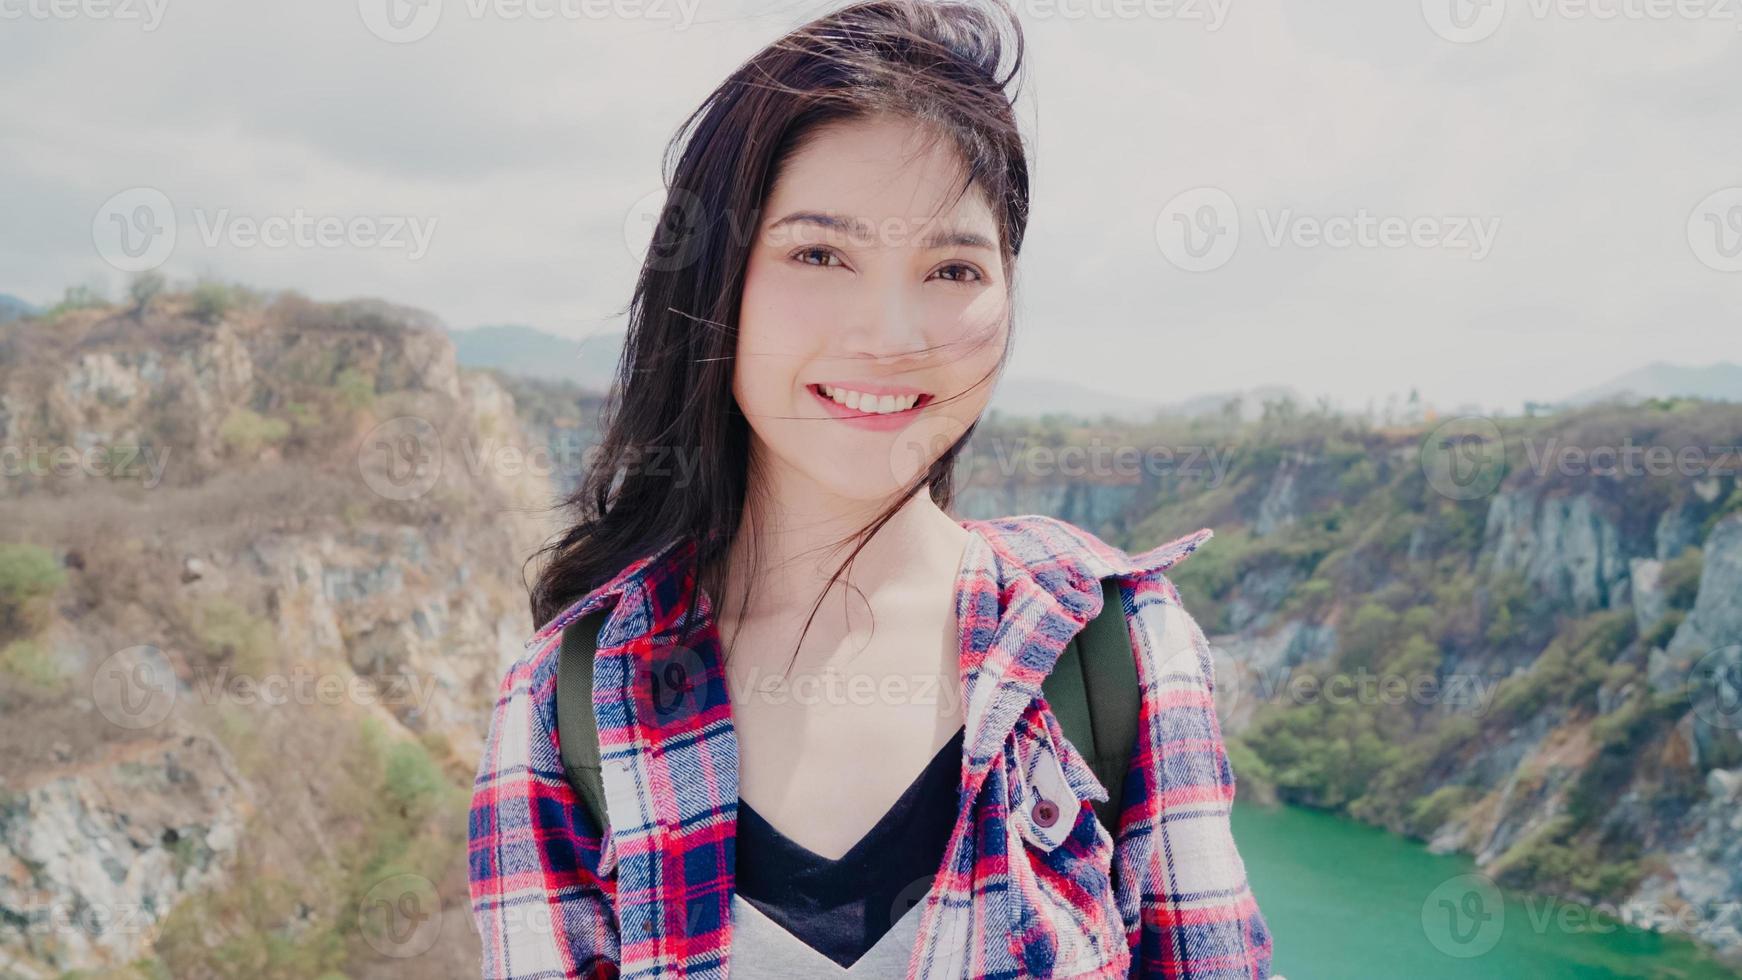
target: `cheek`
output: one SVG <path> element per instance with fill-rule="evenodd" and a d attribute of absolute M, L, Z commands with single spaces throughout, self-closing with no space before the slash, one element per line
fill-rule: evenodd
<path fill-rule="evenodd" d="M 966 309 L 959 307 L 951 312 L 944 335 L 938 340 L 952 349 L 946 369 L 952 382 L 960 386 L 978 382 L 983 375 L 995 370 L 1009 340 L 1009 304 L 1004 296 L 987 291 L 972 301 Z M 980 391 L 964 400 L 970 405 L 979 397 L 990 398 L 988 381 Z"/>
<path fill-rule="evenodd" d="M 752 257 L 747 269 L 745 286 L 740 305 L 734 376 L 735 391 L 741 407 L 754 414 L 789 413 L 790 403 L 796 394 L 798 372 L 813 358 L 821 337 L 815 326 L 816 317 L 805 297 L 763 259 Z"/>

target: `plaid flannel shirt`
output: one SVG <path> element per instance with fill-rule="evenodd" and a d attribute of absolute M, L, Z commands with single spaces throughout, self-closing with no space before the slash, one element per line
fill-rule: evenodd
<path fill-rule="evenodd" d="M 1249 887 L 1228 823 L 1235 785 L 1214 710 L 1209 646 L 1163 573 L 1210 537 L 1207 529 L 1132 556 L 1061 520 L 1028 515 L 961 524 L 973 533 L 956 593 L 963 638 L 960 683 L 965 730 L 960 813 L 934 885 L 924 899 L 907 980 L 1013 980 L 1018 977 L 1262 978 L 1270 976 L 1271 937 Z M 724 668 L 706 594 L 694 590 L 693 545 L 682 538 L 633 563 L 536 631 L 503 679 L 475 784 L 469 827 L 470 890 L 486 978 L 687 978 L 725 980 L 731 939 L 738 752 Z M 1105 830 L 1088 803 L 1108 796 L 1046 706 L 1040 685 L 1069 639 L 1101 610 L 1101 578 L 1117 575 L 1142 689 L 1138 743 L 1126 778 L 1117 834 Z M 608 816 L 604 830 L 591 819 L 564 777 L 555 722 L 555 688 L 562 629 L 580 617 L 609 606 L 596 655 L 594 688 Z M 704 625 L 678 636 L 684 605 L 693 594 Z M 1037 821 L 1034 803 L 1045 797 L 1058 805 L 1058 817 Z"/>

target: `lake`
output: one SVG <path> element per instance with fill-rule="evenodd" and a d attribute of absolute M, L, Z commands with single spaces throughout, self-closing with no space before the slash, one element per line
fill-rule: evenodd
<path fill-rule="evenodd" d="M 1234 810 L 1233 829 L 1255 894 L 1275 939 L 1274 971 L 1292 980 L 1362 977 L 1450 978 L 1728 978 L 1742 976 L 1716 965 L 1685 938 L 1656 935 L 1601 917 L 1586 907 L 1547 898 L 1498 893 L 1466 855 L 1432 855 L 1423 844 L 1328 814 L 1295 807 L 1268 808 L 1241 803 Z"/>

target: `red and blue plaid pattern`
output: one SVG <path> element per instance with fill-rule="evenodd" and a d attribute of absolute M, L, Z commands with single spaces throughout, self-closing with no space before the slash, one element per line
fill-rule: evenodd
<path fill-rule="evenodd" d="M 1209 646 L 1163 573 L 1211 536 L 1206 530 L 1131 556 L 1056 518 L 1029 515 L 961 524 L 973 533 L 956 595 L 964 640 L 960 679 L 966 729 L 961 813 L 938 876 L 924 902 L 907 980 L 1014 980 L 1018 978 L 1264 978 L 1270 976 L 1271 937 L 1250 890 L 1228 824 L 1235 785 L 1214 711 Z M 483 945 L 483 978 L 726 978 L 731 935 L 738 750 L 723 662 L 705 593 L 686 633 L 679 633 L 693 588 L 693 544 L 681 539 L 633 563 L 538 630 L 504 677 L 475 784 L 469 831 L 471 902 Z M 1108 796 L 1047 709 L 1040 685 L 1069 639 L 1099 612 L 1106 576 L 1118 576 L 1142 689 L 1139 743 L 1127 775 L 1118 832 L 1110 835 L 1086 803 Z M 555 723 L 556 670 L 563 628 L 583 615 L 609 607 L 596 656 L 594 689 L 610 827 L 604 831 L 589 817 L 564 778 Z M 1032 803 L 1042 796 L 1060 805 L 1057 819 L 1036 820 Z"/>

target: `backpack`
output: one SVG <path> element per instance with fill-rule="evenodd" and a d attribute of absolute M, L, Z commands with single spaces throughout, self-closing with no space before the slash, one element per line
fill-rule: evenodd
<path fill-rule="evenodd" d="M 1110 834 L 1116 837 L 1125 776 L 1137 736 L 1140 699 L 1134 655 L 1116 580 L 1102 579 L 1104 602 L 1101 612 L 1065 645 L 1052 672 L 1043 680 L 1042 691 L 1067 740 L 1078 750 L 1109 794 L 1107 802 L 1092 801 L 1095 812 Z M 606 611 L 599 610 L 564 629 L 557 674 L 557 726 L 565 776 L 599 828 L 607 826 L 596 718 L 592 709 L 593 658 Z"/>

